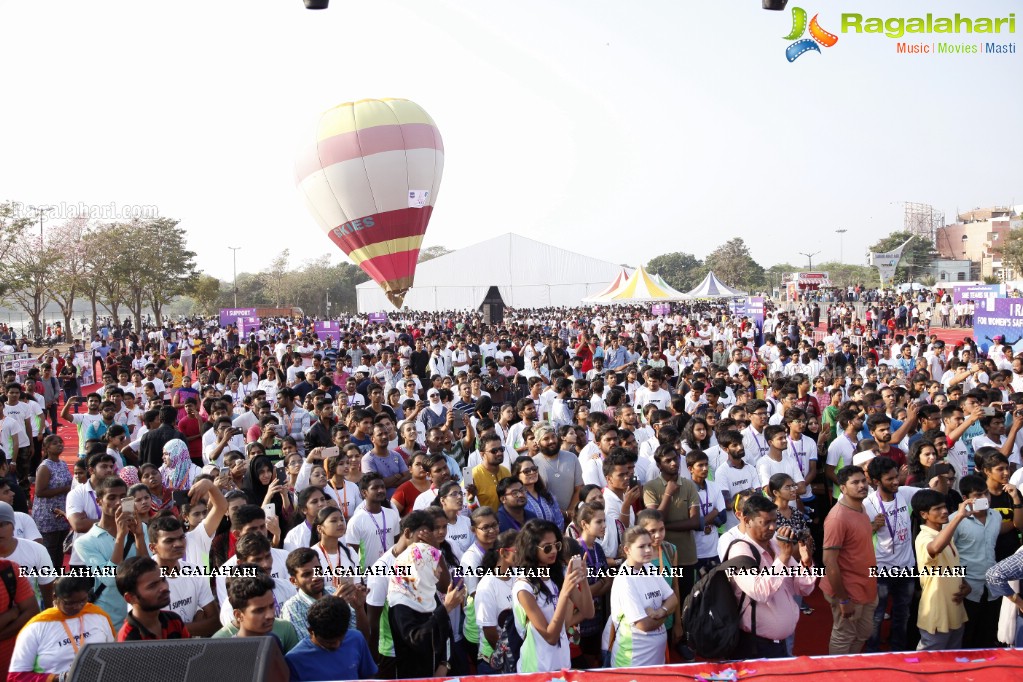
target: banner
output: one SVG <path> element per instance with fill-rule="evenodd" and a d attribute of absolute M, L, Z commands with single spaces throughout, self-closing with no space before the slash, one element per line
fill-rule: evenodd
<path fill-rule="evenodd" d="M 894 277 L 897 267 L 905 247 L 913 237 L 896 249 L 892 251 L 881 253 L 871 252 L 868 257 L 869 264 L 877 268 L 879 273 L 882 287 L 888 286 Z"/>
<path fill-rule="evenodd" d="M 236 324 L 237 318 L 242 317 L 255 317 L 257 313 L 257 308 L 235 308 L 233 309 L 220 309 L 220 327 L 225 328 L 230 325 Z"/>
<path fill-rule="evenodd" d="M 340 324 L 335 321 L 317 321 L 314 326 L 315 331 L 318 337 L 322 341 L 330 337 L 334 342 L 336 347 L 340 340 Z"/>
<path fill-rule="evenodd" d="M 240 343 L 244 343 L 250 334 L 259 330 L 261 326 L 260 319 L 257 317 L 237 317 L 234 323 L 238 331 Z"/>
<path fill-rule="evenodd" d="M 983 299 L 1005 297 L 1006 291 L 1004 284 L 997 284 L 993 285 L 984 285 L 954 286 L 953 295 L 953 303 L 960 303 L 969 300 L 979 301 Z M 981 302 L 976 305 L 983 305 Z"/>
<path fill-rule="evenodd" d="M 977 304 L 973 317 L 974 338 L 981 351 L 987 353 L 996 338 L 1002 343 L 1012 346 L 1014 353 L 1023 350 L 1023 298 L 989 298 Z"/>
<path fill-rule="evenodd" d="M 651 314 L 655 316 L 666 316 L 670 315 L 671 311 L 671 307 L 669 303 L 656 303 L 651 305 Z"/>
<path fill-rule="evenodd" d="M 368 323 L 375 324 L 386 324 L 388 320 L 387 314 L 382 312 L 378 313 L 369 313 L 367 317 Z"/>

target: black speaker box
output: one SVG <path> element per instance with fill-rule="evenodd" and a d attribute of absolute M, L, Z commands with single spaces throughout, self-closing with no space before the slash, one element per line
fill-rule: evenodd
<path fill-rule="evenodd" d="M 70 682 L 121 682 L 128 680 L 135 682 L 251 682 L 255 680 L 270 682 L 288 682 L 290 675 L 279 645 L 272 637 L 256 638 L 190 639 L 92 644 L 84 645 L 71 669 Z"/>

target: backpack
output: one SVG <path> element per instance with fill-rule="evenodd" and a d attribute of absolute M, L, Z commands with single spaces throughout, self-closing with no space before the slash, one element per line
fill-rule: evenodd
<path fill-rule="evenodd" d="M 517 673 L 517 663 L 523 643 L 523 638 L 519 634 L 516 627 L 513 608 L 502 612 L 498 618 L 498 640 L 490 661 L 495 673 L 500 674 Z"/>
<path fill-rule="evenodd" d="M 742 638 L 741 617 L 746 595 L 737 600 L 727 573 L 728 569 L 753 568 L 759 564 L 756 558 L 742 556 L 732 559 L 728 558 L 732 546 L 739 542 L 744 542 L 752 548 L 755 556 L 759 558 L 759 550 L 746 540 L 736 539 L 730 543 L 725 553 L 725 560 L 699 579 L 684 602 L 681 618 L 688 646 L 702 658 L 715 659 L 731 659 L 742 656 L 740 649 Z M 751 633 L 756 636 L 756 602 L 751 600 Z"/>
<path fill-rule="evenodd" d="M 10 562 L 5 561 L 0 570 L 0 577 L 5 587 L 9 597 L 9 608 L 14 606 L 17 602 L 16 598 L 17 584 L 16 578 L 13 566 Z"/>

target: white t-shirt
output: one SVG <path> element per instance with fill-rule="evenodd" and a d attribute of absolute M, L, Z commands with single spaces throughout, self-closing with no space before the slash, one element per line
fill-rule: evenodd
<path fill-rule="evenodd" d="M 809 465 L 811 461 L 817 462 L 818 454 L 816 443 L 810 438 L 804 435 L 797 443 L 788 439 L 788 445 L 785 451 L 786 456 L 791 456 L 796 462 L 803 479 L 809 474 Z M 802 499 L 808 499 L 814 495 L 808 486 L 807 491 Z"/>
<path fill-rule="evenodd" d="M 605 534 L 600 543 L 607 557 L 614 558 L 618 556 L 619 545 L 620 539 L 614 521 L 619 519 L 626 530 L 635 524 L 635 511 L 629 507 L 627 518 L 622 518 L 623 514 L 622 510 L 623 502 L 614 492 L 606 488 L 602 492 L 605 509 L 606 527 Z"/>
<path fill-rule="evenodd" d="M 463 555 L 474 542 L 475 537 L 472 531 L 470 519 L 464 516 L 458 515 L 454 524 L 448 523 L 446 538 L 456 558 L 460 561 Z"/>
<path fill-rule="evenodd" d="M 33 518 L 27 514 L 20 512 L 14 512 L 15 518 L 15 531 L 14 536 L 19 539 L 34 541 L 42 538 L 37 526 Z"/>
<path fill-rule="evenodd" d="M 76 513 L 84 513 L 87 518 L 98 521 L 100 517 L 100 508 L 91 484 L 88 479 L 85 484 L 75 487 L 67 494 L 65 507 L 66 513 L 69 518 Z M 84 564 L 76 550 L 77 541 L 84 533 L 75 532 L 69 562 L 72 566 Z"/>
<path fill-rule="evenodd" d="M 285 550 L 289 552 L 299 548 L 307 548 L 310 546 L 311 530 L 309 526 L 306 522 L 301 522 L 285 535 L 283 545 Z"/>
<path fill-rule="evenodd" d="M 345 479 L 344 485 L 336 490 L 330 483 L 322 488 L 324 494 L 329 499 L 333 498 L 336 502 L 337 506 L 346 518 L 350 518 L 355 513 L 356 509 L 362 501 L 360 490 L 357 484 L 349 480 Z"/>
<path fill-rule="evenodd" d="M 912 507 L 911 503 L 912 497 L 922 488 L 901 485 L 895 495 L 895 499 L 890 503 L 881 501 L 879 492 L 871 492 L 863 502 L 865 514 L 872 521 L 883 509 L 888 521 L 874 534 L 873 543 L 877 565 L 889 568 L 896 567 L 911 567 L 916 565 L 911 524 Z"/>
<path fill-rule="evenodd" d="M 91 614 L 70 618 L 63 622 L 38 621 L 24 627 L 18 635 L 14 648 L 9 669 L 11 673 L 25 672 L 29 673 L 36 672 L 55 674 L 62 674 L 69 670 L 76 656 L 75 648 L 67 643 L 68 637 L 65 627 L 69 630 L 80 648 L 87 643 L 112 643 L 117 641 L 110 619 L 104 614 Z"/>
<path fill-rule="evenodd" d="M 650 404 L 656 404 L 659 410 L 668 410 L 671 403 L 671 396 L 669 392 L 660 387 L 657 391 L 652 391 L 645 386 L 636 390 L 634 404 L 639 410 Z"/>
<path fill-rule="evenodd" d="M 27 580 L 31 583 L 37 599 L 41 604 L 41 593 L 39 589 L 39 585 L 48 585 L 54 582 L 56 578 L 52 573 L 54 568 L 47 549 L 40 543 L 31 540 L 17 539 L 15 550 L 8 556 L 2 558 L 15 563 L 21 568 L 34 571 L 36 575 L 32 577 L 26 576 Z"/>
<path fill-rule="evenodd" d="M 611 652 L 611 667 L 622 667 L 663 665 L 665 661 L 667 634 L 663 623 L 656 631 L 644 632 L 634 627 L 635 623 L 647 617 L 646 608 L 659 608 L 671 593 L 671 589 L 662 577 L 655 575 L 634 575 L 620 574 L 613 580 L 610 602 L 612 627 L 618 628 Z"/>
<path fill-rule="evenodd" d="M 504 580 L 494 575 L 486 575 L 479 581 L 474 599 L 475 607 L 476 623 L 478 630 L 479 654 L 481 659 L 488 660 L 493 651 L 484 634 L 484 626 L 497 627 L 499 623 L 499 618 L 502 613 L 513 608 L 512 596 L 513 580 L 509 578 Z"/>
<path fill-rule="evenodd" d="M 708 480 L 703 490 L 697 486 L 701 517 L 705 517 L 713 508 L 722 511 L 726 510 L 724 494 L 720 485 Z M 717 556 L 717 545 L 719 536 L 713 523 L 711 534 L 705 534 L 702 528 L 694 531 L 698 559 L 711 558 Z"/>
<path fill-rule="evenodd" d="M 271 571 L 271 576 L 274 580 L 275 613 L 279 617 L 281 608 L 286 601 L 296 594 L 297 590 L 289 581 L 286 565 L 287 552 L 283 550 L 272 548 L 273 567 Z M 234 616 L 232 607 L 227 595 L 225 576 L 219 576 L 215 578 L 218 599 L 221 603 L 220 621 L 222 625 L 227 626 L 231 624 Z M 229 559 L 224 566 L 237 566 L 237 555 Z"/>
<path fill-rule="evenodd" d="M 558 671 L 571 667 L 571 662 L 567 632 L 563 630 L 558 645 L 549 645 L 529 621 L 525 611 L 519 602 L 518 592 L 532 592 L 532 585 L 524 578 L 516 578 L 512 587 L 512 598 L 516 629 L 524 641 L 517 664 L 517 672 L 549 672 Z M 559 593 L 559 589 L 550 579 L 542 581 L 552 596 L 548 598 L 541 594 L 535 595 L 537 605 L 549 623 L 553 619 Z M 527 639 L 532 642 L 532 647 L 527 643 Z M 667 584 L 661 579 L 662 584 Z"/>
<path fill-rule="evenodd" d="M 334 593 L 341 581 L 346 580 L 346 576 L 327 576 L 328 571 L 333 572 L 339 569 L 348 570 L 356 568 L 355 564 L 359 556 L 342 542 L 339 545 L 339 551 L 327 554 L 320 543 L 311 547 L 318 555 L 324 574 L 324 580 L 325 590 L 329 593 Z"/>
<path fill-rule="evenodd" d="M 736 493 L 744 490 L 760 488 L 762 484 L 756 469 L 747 463 L 741 469 L 733 467 L 726 462 L 716 470 L 714 480 L 721 488 L 727 499 L 732 499 Z M 727 516 L 726 529 L 731 529 L 739 524 L 733 510 L 729 508 Z"/>
<path fill-rule="evenodd" d="M 1005 436 L 1000 437 L 1000 442 L 997 442 L 985 435 L 973 437 L 972 442 L 973 449 L 975 453 L 980 447 L 993 447 L 999 450 L 1005 442 Z M 1014 447 L 1008 459 L 1008 461 L 1019 466 L 1021 465 L 1019 450 Z"/>
<path fill-rule="evenodd" d="M 166 609 L 179 615 L 186 624 L 193 622 L 197 611 L 204 606 L 215 602 L 208 578 L 198 574 L 202 567 L 179 561 L 179 567 L 190 569 L 196 572 L 196 575 L 167 576 L 167 582 L 170 589 L 170 604 Z"/>
<path fill-rule="evenodd" d="M 358 549 L 359 553 L 359 563 L 361 567 L 372 566 L 386 550 L 394 545 L 394 539 L 399 530 L 400 517 L 396 509 L 382 507 L 380 512 L 372 514 L 363 507 L 359 507 L 349 521 L 345 538 L 345 543 Z"/>
<path fill-rule="evenodd" d="M 799 483 L 804 480 L 796 459 L 783 451 L 781 461 L 775 461 L 769 456 L 762 457 L 758 462 L 756 467 L 759 479 L 763 485 L 767 485 L 771 477 L 776 474 L 781 473 L 787 474 L 792 478 L 794 483 Z"/>
<path fill-rule="evenodd" d="M 461 556 L 459 564 L 463 572 L 463 578 L 466 588 L 467 595 L 472 595 L 478 587 L 480 580 L 473 572 L 480 567 L 483 557 L 483 553 L 479 546 L 475 541 L 471 541 L 470 545 Z"/>
<path fill-rule="evenodd" d="M 187 532 L 186 537 L 186 547 L 184 563 L 208 567 L 209 565 L 209 555 L 213 538 L 207 534 L 204 523 L 200 523 L 197 527 Z"/>
<path fill-rule="evenodd" d="M 758 460 L 762 457 L 767 455 L 769 448 L 766 437 L 760 432 L 758 432 L 750 426 L 742 430 L 744 451 L 745 450 L 745 460 L 751 465 L 756 466 Z"/>

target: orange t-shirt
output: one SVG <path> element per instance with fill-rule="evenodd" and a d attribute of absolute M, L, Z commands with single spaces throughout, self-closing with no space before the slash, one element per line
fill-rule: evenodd
<path fill-rule="evenodd" d="M 824 550 L 831 548 L 839 548 L 838 561 L 843 585 L 850 599 L 855 603 L 864 604 L 873 602 L 877 595 L 877 580 L 869 575 L 870 568 L 876 565 L 872 525 L 866 513 L 854 510 L 838 502 L 831 510 L 825 520 L 824 529 Z M 834 596 L 834 591 L 826 575 L 820 582 L 821 590 L 829 596 Z"/>

